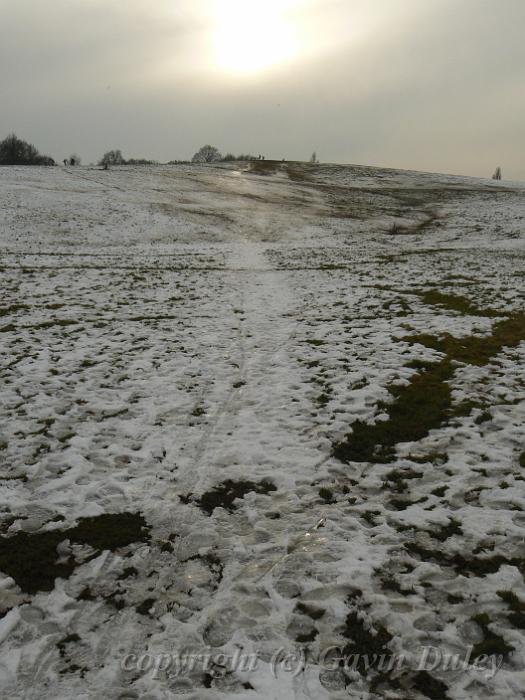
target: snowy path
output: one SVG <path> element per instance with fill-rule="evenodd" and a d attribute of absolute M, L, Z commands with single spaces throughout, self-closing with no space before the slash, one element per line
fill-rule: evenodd
<path fill-rule="evenodd" d="M 453 700 L 520 697 L 524 679 L 523 627 L 525 539 L 524 273 L 523 186 L 355 167 L 264 164 L 252 171 L 225 166 L 116 169 L 104 173 L 87 169 L 0 169 L 0 235 L 3 302 L 0 311 L 3 389 L 0 406 L 0 690 L 11 698 L 208 699 L 449 698 Z M 183 651 L 257 655 L 257 668 L 213 677 L 213 668 L 155 671 L 122 665 L 124 659 Z M 497 674 L 472 666 L 460 671 L 417 670 L 422 646 L 462 655 L 470 646 L 502 662 Z M 398 654 L 407 658 L 401 673 L 323 668 L 322 652 L 331 647 L 354 653 Z M 400 408 L 408 395 L 430 428 L 419 437 Z M 437 396 L 444 406 L 428 408 Z"/>

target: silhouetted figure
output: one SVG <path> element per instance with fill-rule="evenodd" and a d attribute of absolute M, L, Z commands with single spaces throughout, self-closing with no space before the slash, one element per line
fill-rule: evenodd
<path fill-rule="evenodd" d="M 68 161 L 69 160 L 65 159 L 63 161 L 64 166 L 67 166 L 68 165 Z"/>
<path fill-rule="evenodd" d="M 502 174 L 501 167 L 498 166 L 492 177 L 493 180 L 498 180 L 499 182 L 502 178 Z"/>

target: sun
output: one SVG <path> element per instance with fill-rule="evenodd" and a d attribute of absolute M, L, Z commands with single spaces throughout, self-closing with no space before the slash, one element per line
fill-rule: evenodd
<path fill-rule="evenodd" d="M 216 25 L 214 34 L 216 63 L 219 68 L 229 73 L 241 75 L 253 75 L 287 62 L 296 55 L 298 48 L 298 40 L 294 24 L 289 14 L 293 2 L 289 0 L 216 0 Z"/>

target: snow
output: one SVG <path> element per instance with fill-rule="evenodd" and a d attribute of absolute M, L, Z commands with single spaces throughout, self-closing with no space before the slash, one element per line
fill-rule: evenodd
<path fill-rule="evenodd" d="M 57 556 L 82 562 L 67 579 L 58 577 L 53 590 L 26 594 L 0 569 L 0 690 L 6 698 L 67 700 L 74 698 L 302 699 L 425 697 L 417 689 L 380 690 L 358 673 L 352 681 L 319 663 L 323 649 L 346 646 L 345 619 L 356 606 L 366 625 L 390 632 L 392 652 L 406 655 L 415 670 L 421 647 L 432 645 L 459 655 L 484 638 L 473 616 L 487 612 L 491 630 L 516 649 L 493 677 L 472 665 L 458 672 L 432 670 L 452 700 L 519 697 L 525 684 L 524 631 L 509 622 L 508 609 L 496 592 L 512 591 L 525 602 L 523 571 L 505 562 L 494 574 L 461 573 L 440 561 L 423 561 L 404 547 L 407 542 L 468 558 L 501 555 L 507 561 L 525 558 L 525 496 L 519 455 L 525 451 L 524 344 L 503 351 L 486 366 L 459 365 L 452 383 L 454 403 L 472 400 L 487 408 L 489 419 L 478 423 L 481 407 L 455 419 L 417 442 L 399 444 L 390 464 L 340 463 L 330 452 L 356 421 L 384 420 L 389 386 L 408 384 L 414 375 L 410 360 L 439 361 L 439 352 L 401 340 L 411 334 L 489 335 L 495 320 L 422 303 L 420 289 L 467 296 L 474 305 L 508 314 L 523 309 L 525 236 L 524 184 L 348 166 L 282 164 L 266 175 L 228 166 L 117 167 L 104 172 L 91 168 L 0 168 L 2 392 L 0 402 L 0 513 L 3 538 L 73 528 L 81 518 L 124 512 L 141 513 L 151 528 L 151 540 L 104 552 L 73 542 L 59 545 Z M 256 654 L 258 668 L 213 680 L 200 668 L 172 675 L 122 668 L 125 655 L 176 654 L 190 648 L 199 652 Z M 208 516 L 197 500 L 227 480 L 271 481 L 277 489 L 264 493 L 249 492 L 229 510 L 218 507 Z M 408 481 L 411 506 L 396 511 L 387 482 L 389 471 L 409 468 L 422 474 Z M 437 543 L 431 534 L 454 518 L 463 531 Z M 297 604 L 320 607 L 325 614 L 313 621 Z M 396 576 L 404 593 L 382 585 L 385 575 Z M 447 461 L 414 462 L 413 457 L 447 454 Z M 302 661 L 298 673 L 287 671 L 282 659 Z M 333 503 L 318 496 L 321 486 L 333 491 Z M 296 639 L 315 631 L 311 642 Z M 392 236 L 394 221 L 403 228 Z M 443 497 L 431 492 L 446 486 Z"/>

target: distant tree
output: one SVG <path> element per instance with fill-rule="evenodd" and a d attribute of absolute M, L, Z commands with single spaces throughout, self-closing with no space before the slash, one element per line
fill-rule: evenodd
<path fill-rule="evenodd" d="M 221 161 L 222 157 L 219 151 L 216 147 L 209 145 L 205 145 L 193 156 L 192 161 L 194 163 L 209 163 Z"/>
<path fill-rule="evenodd" d="M 225 162 L 237 161 L 237 157 L 234 154 L 230 153 L 229 153 L 222 157 L 222 161 Z"/>
<path fill-rule="evenodd" d="M 55 163 L 51 157 L 41 155 L 34 145 L 28 143 L 18 138 L 15 134 L 11 134 L 0 143 L 0 165 L 54 165 Z"/>
<path fill-rule="evenodd" d="M 81 165 L 81 158 L 77 154 L 73 154 L 69 156 L 68 160 L 68 164 L 71 166 L 77 166 Z"/>
<path fill-rule="evenodd" d="M 313 152 L 312 156 L 311 157 L 309 162 L 313 164 L 315 164 L 319 163 L 316 152 Z"/>
<path fill-rule="evenodd" d="M 119 149 L 106 152 L 101 159 L 98 164 L 104 166 L 108 166 L 123 165 L 127 163 L 123 156 Z"/>
<path fill-rule="evenodd" d="M 492 177 L 493 180 L 501 180 L 502 178 L 502 172 L 500 167 L 498 166 L 495 171 Z"/>
<path fill-rule="evenodd" d="M 132 158 L 125 161 L 124 162 L 125 164 L 130 165 L 156 165 L 159 163 L 156 161 L 147 159 L 139 158 Z"/>

